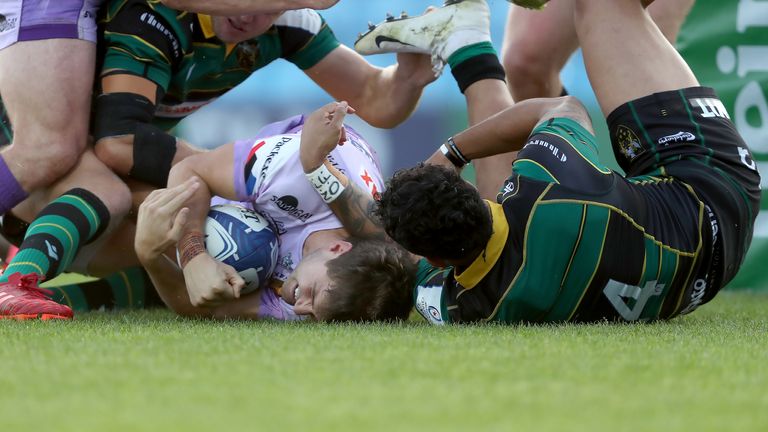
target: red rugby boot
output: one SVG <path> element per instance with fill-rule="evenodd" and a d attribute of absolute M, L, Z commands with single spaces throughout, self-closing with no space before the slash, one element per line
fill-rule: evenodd
<path fill-rule="evenodd" d="M 10 281 L 0 284 L 0 319 L 15 319 L 19 320 L 34 319 L 48 320 L 53 319 L 71 319 L 73 315 L 71 308 L 53 301 L 48 298 L 50 291 L 39 288 L 38 283 L 40 276 L 36 274 L 27 274 L 15 273 L 9 276 Z"/>

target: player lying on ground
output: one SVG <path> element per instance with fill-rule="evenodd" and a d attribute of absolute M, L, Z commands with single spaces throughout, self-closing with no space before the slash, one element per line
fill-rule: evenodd
<path fill-rule="evenodd" d="M 689 67 L 653 24 L 640 0 L 576 0 L 573 18 L 591 82 L 609 125 L 614 152 L 627 177 L 616 174 L 599 162 L 588 114 L 574 98 L 525 100 L 452 138 L 423 165 L 397 173 L 375 209 L 388 234 L 412 253 L 421 254 L 437 265 L 454 267 L 442 286 L 424 287 L 416 295 L 417 308 L 432 322 L 498 321 L 503 322 L 537 322 L 664 319 L 691 312 L 708 301 L 736 274 L 751 240 L 753 223 L 759 207 L 759 176 L 748 149 L 713 90 L 700 86 Z M 456 174 L 468 160 L 514 150 L 521 150 L 496 204 L 482 200 L 475 189 Z M 404 37 L 403 43 L 416 43 L 394 23 L 380 29 L 379 36 Z M 429 27 L 429 14 L 408 25 Z M 483 81 L 473 84 L 479 88 L 489 84 Z"/>
<path fill-rule="evenodd" d="M 154 192 L 140 208 L 137 226 L 136 249 L 140 259 L 166 303 L 177 312 L 186 315 L 240 318 L 262 318 L 294 319 L 301 314 L 324 320 L 362 320 L 406 318 L 410 309 L 410 295 L 415 269 L 407 253 L 391 241 L 372 239 L 352 239 L 326 203 L 334 198 L 339 206 L 346 198 L 338 196 L 344 188 L 338 182 L 324 184 L 324 199 L 312 186 L 326 178 L 322 173 L 308 180 L 301 165 L 316 146 L 315 141 L 324 127 L 326 107 L 310 115 L 304 124 L 301 118 L 268 127 L 275 135 L 228 144 L 210 152 L 185 159 L 172 170 L 169 188 Z M 224 198 L 244 202 L 266 215 L 273 221 L 280 238 L 278 263 L 274 273 L 275 285 L 264 289 L 257 295 L 239 296 L 244 282 L 232 267 L 215 260 L 204 251 L 202 231 L 211 198 L 211 191 Z M 328 156 L 333 162 L 332 169 L 346 173 L 356 186 L 355 190 L 372 198 L 383 186 L 375 153 L 356 132 L 343 126 L 339 117 L 337 127 L 345 132 L 335 140 L 343 139 L 345 143 Z M 178 248 L 183 275 L 174 261 L 163 254 L 181 238 Z M 358 295 L 328 295 L 330 285 L 337 291 L 358 290 Z M 337 302 L 337 298 L 353 299 L 352 304 Z M 361 311 L 355 303 L 365 303 L 368 307 Z M 186 201 L 186 209 L 176 214 Z M 380 296 L 380 292 L 400 294 Z"/>

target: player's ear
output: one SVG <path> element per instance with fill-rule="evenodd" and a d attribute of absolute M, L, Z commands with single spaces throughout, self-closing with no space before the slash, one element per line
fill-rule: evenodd
<path fill-rule="evenodd" d="M 338 256 L 347 252 L 352 249 L 352 245 L 350 242 L 342 240 L 334 240 L 329 246 L 329 251 Z"/>

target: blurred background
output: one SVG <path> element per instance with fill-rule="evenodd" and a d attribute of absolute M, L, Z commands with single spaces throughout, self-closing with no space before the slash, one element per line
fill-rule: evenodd
<path fill-rule="evenodd" d="M 715 87 L 737 126 L 752 150 L 759 170 L 768 168 L 768 101 L 768 0 L 698 0 L 680 34 L 678 48 L 694 70 L 703 85 Z M 310 112 L 332 99 L 291 63 L 278 61 L 259 72 L 236 89 L 182 122 L 178 133 L 194 144 L 210 148 L 232 140 L 251 136 L 264 124 L 296 114 Z M 448 136 L 466 127 L 464 101 L 447 67 L 443 75 L 425 90 L 420 106 L 409 120 L 393 130 L 374 129 L 353 116 L 349 121 L 378 150 L 385 176 L 424 159 Z M 342 43 L 352 46 L 359 33 L 366 30 L 368 22 L 379 23 L 388 11 L 396 15 L 405 10 L 412 15 L 421 13 L 431 4 L 439 5 L 439 1 L 413 0 L 364 1 L 343 0 L 330 10 L 321 12 Z M 601 157 L 605 163 L 615 167 L 602 115 L 597 107 L 584 71 L 580 53 L 577 52 L 563 71 L 562 78 L 566 88 L 590 108 L 601 144 Z M 763 272 L 761 266 L 768 258 L 768 213 L 761 211 L 756 224 L 752 248 L 739 277 L 731 283 L 731 288 L 768 289 L 768 272 Z M 500 53 L 507 11 L 510 6 L 506 0 L 489 0 L 492 19 L 492 36 L 496 48 Z M 385 66 L 395 62 L 394 54 L 369 57 L 373 64 Z"/>

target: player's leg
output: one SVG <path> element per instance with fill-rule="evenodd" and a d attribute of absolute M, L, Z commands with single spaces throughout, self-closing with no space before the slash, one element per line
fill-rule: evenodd
<path fill-rule="evenodd" d="M 474 124 L 513 104 L 503 80 L 505 74 L 490 40 L 490 25 L 489 10 L 485 0 L 464 0 L 434 10 L 423 15 L 401 19 L 391 19 L 370 30 L 356 42 L 355 49 L 364 54 L 398 51 L 425 53 L 449 65 L 460 90 L 466 96 L 470 124 Z M 473 161 L 478 174 L 477 181 L 478 189 L 485 198 L 494 199 L 504 179 L 509 175 L 514 155 L 508 154 Z M 381 40 L 388 41 L 379 45 Z"/>
<path fill-rule="evenodd" d="M 77 161 L 87 142 L 92 80 L 95 58 L 95 44 L 87 41 L 72 39 L 52 39 L 48 40 L 19 42 L 0 51 L 0 91 L 14 131 L 13 143 L 0 153 L 0 188 L 3 192 L 0 197 L 0 214 L 18 204 L 30 192 L 50 184 L 70 170 Z"/>
<path fill-rule="evenodd" d="M 698 86 L 698 82 L 686 63 L 653 22 L 643 7 L 641 0 L 575 0 L 574 21 L 583 52 L 589 78 L 603 112 L 606 116 L 619 106 L 629 101 L 658 92 Z"/>
<path fill-rule="evenodd" d="M 502 51 L 503 64 L 507 75 L 507 84 L 515 101 L 538 97 L 556 97 L 564 93 L 559 74 L 568 59 L 578 46 L 578 42 L 573 24 L 573 0 L 558 0 L 550 3 L 541 11 L 532 10 L 510 4 Z"/>
<path fill-rule="evenodd" d="M 657 25 L 666 39 L 675 44 L 677 37 L 682 26 L 695 1 L 696 0 L 658 0 L 649 5 L 647 9 L 652 19 Z"/>
<path fill-rule="evenodd" d="M 73 284 L 49 287 L 53 294 L 52 298 L 58 302 L 67 305 L 77 312 L 84 312 L 98 310 L 110 310 L 137 309 L 155 307 L 160 307 L 164 305 L 145 271 L 140 267 L 132 267 L 112 274 L 101 279 Z"/>
<path fill-rule="evenodd" d="M 33 292 L 40 278 L 50 279 L 71 267 L 76 257 L 85 245 L 93 244 L 94 250 L 100 248 L 99 241 L 104 241 L 112 228 L 119 224 L 130 207 L 130 193 L 126 185 L 94 156 L 93 151 L 85 151 L 75 168 L 46 191 L 35 194 L 32 198 L 44 202 L 55 196 L 38 214 L 28 227 L 18 252 L 8 265 L 5 272 L 0 278 L 0 296 L 14 290 Z M 71 311 L 58 309 L 40 299 L 36 305 L 26 305 L 21 314 L 19 305 L 10 300 L 21 301 L 19 293 L 10 293 L 15 297 L 0 305 L 0 315 L 31 317 L 48 314 L 63 317 L 71 316 Z M 125 250 L 124 255 L 129 256 L 133 250 Z"/>

